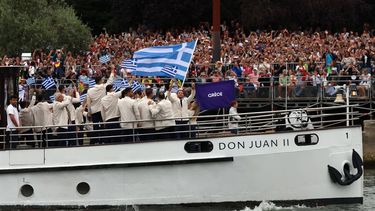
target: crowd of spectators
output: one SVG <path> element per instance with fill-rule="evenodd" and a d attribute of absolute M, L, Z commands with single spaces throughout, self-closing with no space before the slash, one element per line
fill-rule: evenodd
<path fill-rule="evenodd" d="M 111 66 L 116 65 L 117 75 L 124 76 L 129 76 L 128 71 L 119 67 L 122 61 L 132 56 L 133 52 L 143 48 L 158 45 L 168 45 L 197 40 L 198 42 L 187 78 L 198 82 L 217 81 L 228 79 L 232 79 L 236 81 L 239 91 L 248 94 L 262 86 L 269 86 L 272 79 L 278 88 L 280 97 L 284 87 L 288 87 L 295 92 L 287 96 L 298 96 L 303 95 L 304 87 L 308 85 L 316 86 L 332 84 L 357 84 L 361 93 L 365 87 L 359 87 L 367 84 L 374 70 L 372 63 L 375 57 L 375 39 L 374 32 L 366 24 L 362 33 L 355 32 L 344 29 L 340 32 L 334 33 L 318 30 L 290 31 L 286 29 L 280 30 L 245 32 L 239 22 L 232 21 L 228 24 L 221 24 L 221 55 L 220 60 L 212 64 L 213 46 L 211 38 L 211 26 L 207 23 L 202 23 L 197 27 L 184 30 L 152 31 L 141 26 L 134 30 L 114 35 L 103 33 L 93 38 L 88 51 L 75 54 L 64 48 L 55 48 L 35 49 L 30 60 L 25 63 L 20 57 L 10 58 L 5 55 L 0 59 L 1 66 L 19 65 L 24 67 L 20 77 L 26 79 L 32 76 L 39 78 L 49 76 L 59 79 L 85 81 L 89 78 L 98 76 L 109 77 Z M 108 55 L 112 58 L 110 62 L 103 64 L 99 63 L 99 58 L 104 55 Z M 336 77 L 336 82 L 332 80 Z"/>

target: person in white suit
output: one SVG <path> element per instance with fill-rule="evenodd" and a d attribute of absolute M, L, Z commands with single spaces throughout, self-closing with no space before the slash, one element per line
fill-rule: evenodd
<path fill-rule="evenodd" d="M 238 126 L 239 127 L 238 121 L 242 120 L 241 119 L 241 118 L 238 114 L 237 110 L 238 104 L 238 102 L 234 100 L 234 101 L 231 102 L 231 107 L 229 111 L 229 119 L 228 126 L 232 134 L 238 134 L 239 132 Z"/>
<path fill-rule="evenodd" d="M 157 133 L 161 133 L 157 136 L 162 139 L 167 139 L 175 137 L 174 133 L 175 131 L 175 127 L 176 123 L 174 119 L 172 104 L 169 100 L 165 99 L 165 94 L 161 92 L 158 96 L 158 103 L 156 104 L 152 104 L 152 102 L 149 102 L 149 105 L 151 113 L 153 118 L 155 118 L 155 129 Z"/>
<path fill-rule="evenodd" d="M 53 106 L 53 122 L 56 127 L 57 139 L 59 139 L 60 140 L 49 143 L 49 145 L 58 146 L 66 146 L 67 143 L 71 140 L 67 134 L 68 130 L 68 126 L 70 119 L 68 107 L 72 100 L 73 99 L 69 96 L 64 96 L 64 95 L 60 93 L 58 94 L 57 94 L 55 102 Z"/>
<path fill-rule="evenodd" d="M 101 112 L 102 118 L 106 124 L 105 123 L 104 127 L 106 130 L 104 134 L 107 136 L 116 136 L 120 135 L 119 130 L 120 126 L 119 122 L 120 114 L 118 107 L 118 101 L 122 94 L 121 91 L 114 92 L 113 87 L 113 85 L 107 85 L 106 89 L 107 95 L 102 98 L 101 101 Z M 106 138 L 105 137 L 104 142 L 108 143 L 112 142 L 116 142 L 120 140 L 119 136 L 113 138 Z"/>
<path fill-rule="evenodd" d="M 105 84 L 103 83 L 103 79 L 100 77 L 95 78 L 96 85 L 88 90 L 87 95 L 87 105 L 89 113 L 92 119 L 93 123 L 96 123 L 103 122 L 101 114 L 101 100 L 106 94 L 106 86 L 113 83 L 114 78 L 115 74 L 115 68 L 116 67 L 112 66 L 112 70 L 110 76 Z M 100 139 L 92 138 L 89 143 L 94 144 L 100 142 Z M 98 130 L 102 129 L 102 125 L 98 124 L 94 124 L 96 125 L 93 125 L 94 130 Z M 92 136 L 96 137 L 100 137 L 100 132 L 93 132 Z"/>
<path fill-rule="evenodd" d="M 135 141 L 133 138 L 137 130 L 137 123 L 132 121 L 140 120 L 140 116 L 138 108 L 138 104 L 136 100 L 132 99 L 133 95 L 132 89 L 130 88 L 125 88 L 122 92 L 122 99 L 118 100 L 118 107 L 120 114 L 121 128 L 123 128 L 124 141 Z"/>
<path fill-rule="evenodd" d="M 177 94 L 171 93 L 172 87 L 170 85 L 167 95 L 168 98 L 172 104 L 173 111 L 175 119 L 176 118 L 182 118 L 180 119 L 176 119 L 176 138 L 179 139 L 183 138 L 187 138 L 189 133 L 185 131 L 189 131 L 188 121 L 189 123 L 189 105 L 193 100 L 195 96 L 195 84 L 193 83 L 192 82 L 191 93 L 188 98 L 185 96 L 185 92 L 182 88 L 178 90 Z"/>
<path fill-rule="evenodd" d="M 145 97 L 143 97 L 140 101 L 138 105 L 139 112 L 140 114 L 140 118 L 142 121 L 139 126 L 140 130 L 139 131 L 141 136 L 141 140 L 151 140 L 153 139 L 153 135 L 149 135 L 154 133 L 155 129 L 155 123 L 153 119 L 152 121 L 152 115 L 149 104 L 150 102 L 150 105 L 154 105 L 155 103 L 152 98 L 153 98 L 153 91 L 150 87 L 145 90 Z"/>

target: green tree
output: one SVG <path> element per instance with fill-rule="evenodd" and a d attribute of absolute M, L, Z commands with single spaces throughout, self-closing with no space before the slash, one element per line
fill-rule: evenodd
<path fill-rule="evenodd" d="M 63 47 L 74 52 L 87 49 L 91 38 L 90 29 L 79 20 L 72 7 L 65 4 L 64 1 L 52 0 L 30 0 L 26 1 L 20 0 L 0 0 L 0 55 L 8 54 L 9 55 L 18 55 L 23 52 L 32 52 L 33 49 L 50 47 L 59 48 Z"/>

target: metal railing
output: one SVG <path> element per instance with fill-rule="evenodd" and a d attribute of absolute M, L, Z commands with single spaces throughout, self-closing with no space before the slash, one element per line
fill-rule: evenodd
<path fill-rule="evenodd" d="M 104 144 L 138 143 L 143 142 L 167 140 L 180 140 L 222 137 L 228 136 L 247 135 L 288 130 L 300 130 L 319 129 L 355 125 L 361 117 L 360 113 L 353 111 L 355 105 L 349 106 L 336 106 L 317 108 L 310 108 L 291 110 L 270 111 L 262 112 L 240 113 L 241 120 L 234 120 L 233 115 L 207 115 L 188 118 L 199 118 L 195 125 L 189 121 L 185 123 L 163 128 L 140 128 L 136 126 L 144 121 L 114 122 L 105 122 L 57 126 L 33 127 L 21 127 L 6 132 L 6 128 L 0 128 L 1 133 L 0 138 L 0 149 L 19 149 L 65 147 L 92 146 Z M 121 123 L 131 123 L 132 128 L 121 128 Z M 156 123 L 164 120 L 144 120 Z M 177 118 L 169 120 L 181 120 L 181 118 Z M 100 128 L 93 130 L 94 126 Z"/>

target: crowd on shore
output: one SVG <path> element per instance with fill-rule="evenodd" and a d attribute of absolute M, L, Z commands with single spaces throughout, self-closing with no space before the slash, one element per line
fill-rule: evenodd
<path fill-rule="evenodd" d="M 202 23 L 197 27 L 184 30 L 152 31 L 141 26 L 134 30 L 114 35 L 103 33 L 93 38 L 88 51 L 74 54 L 65 48 L 35 49 L 29 62 L 22 62 L 20 57 L 10 58 L 4 55 L 0 62 L 2 66 L 18 65 L 25 66 L 21 74 L 21 79 L 26 79 L 30 77 L 43 78 L 50 76 L 60 80 L 75 81 L 87 83 L 88 78 L 94 78 L 98 76 L 108 78 L 111 71 L 111 66 L 116 66 L 116 74 L 122 77 L 131 77 L 128 71 L 120 66 L 122 61 L 131 57 L 134 52 L 140 49 L 157 45 L 168 45 L 197 40 L 198 42 L 190 68 L 187 74 L 188 81 L 204 82 L 236 79 L 239 91 L 247 92 L 270 84 L 270 77 L 274 77 L 274 86 L 287 87 L 294 91 L 297 97 L 301 91 L 300 87 L 317 84 L 332 84 L 343 83 L 348 85 L 354 81 L 358 85 L 363 84 L 367 86 L 368 78 L 373 74 L 374 68 L 373 63 L 375 55 L 375 39 L 374 32 L 366 24 L 362 33 L 355 32 L 344 29 L 340 32 L 334 33 L 327 31 L 314 30 L 297 31 L 279 30 L 257 31 L 245 32 L 239 23 L 233 21 L 228 24 L 224 23 L 221 26 L 221 55 L 220 60 L 212 64 L 213 44 L 211 38 L 212 31 L 210 24 Z M 104 55 L 109 55 L 111 60 L 103 65 L 98 59 Z M 160 84 L 160 78 L 146 78 L 153 83 Z M 337 81 L 331 81 L 337 78 Z"/>

